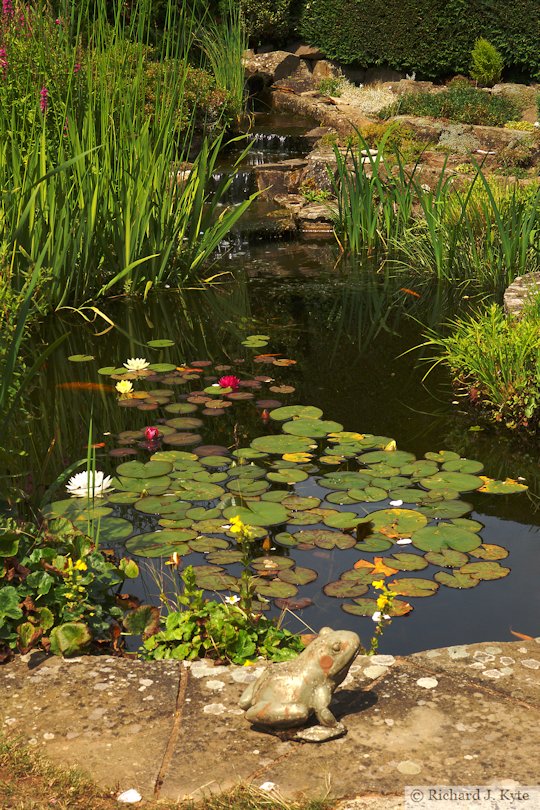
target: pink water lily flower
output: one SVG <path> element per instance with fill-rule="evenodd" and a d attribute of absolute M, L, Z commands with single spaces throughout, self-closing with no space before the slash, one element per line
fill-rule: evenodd
<path fill-rule="evenodd" d="M 222 377 L 218 380 L 219 386 L 223 388 L 232 388 L 234 392 L 237 390 L 240 384 L 240 379 L 233 375 L 226 375 Z"/>
<path fill-rule="evenodd" d="M 145 439 L 148 441 L 155 441 L 159 436 L 159 429 L 153 426 L 149 426 L 145 428 L 144 433 Z"/>

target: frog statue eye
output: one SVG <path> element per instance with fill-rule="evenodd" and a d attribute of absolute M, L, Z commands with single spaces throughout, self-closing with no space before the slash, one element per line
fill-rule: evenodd
<path fill-rule="evenodd" d="M 333 651 L 338 652 L 341 650 L 341 643 L 339 642 L 335 642 L 332 646 Z"/>

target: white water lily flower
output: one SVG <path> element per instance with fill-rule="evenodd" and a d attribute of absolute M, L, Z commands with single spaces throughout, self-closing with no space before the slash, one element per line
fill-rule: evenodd
<path fill-rule="evenodd" d="M 397 546 L 398 545 L 405 545 L 413 543 L 411 538 L 401 538 L 396 541 Z"/>
<path fill-rule="evenodd" d="M 130 371 L 140 371 L 145 369 L 149 367 L 150 363 L 144 358 L 132 358 L 123 363 L 124 367 Z"/>
<path fill-rule="evenodd" d="M 85 470 L 71 477 L 66 486 L 69 494 L 78 497 L 101 497 L 112 488 L 112 476 L 105 476 L 103 472 L 95 470 L 95 476 L 91 470 Z"/>
<path fill-rule="evenodd" d="M 399 499 L 397 500 L 393 500 L 389 502 L 389 505 L 392 507 L 399 507 L 403 505 L 403 500 Z"/>
<path fill-rule="evenodd" d="M 122 395 L 130 394 L 133 390 L 133 384 L 128 380 L 122 380 L 117 382 L 115 387 L 118 392 Z"/>
<path fill-rule="evenodd" d="M 372 616 L 372 620 L 377 623 L 382 620 L 381 619 L 381 613 L 380 611 L 375 611 Z M 384 614 L 382 617 L 383 619 L 387 620 L 391 618 L 389 614 Z"/>
<path fill-rule="evenodd" d="M 240 597 L 236 595 L 231 595 L 233 596 L 228 596 L 224 597 L 224 601 L 228 604 L 234 605 L 240 601 Z"/>

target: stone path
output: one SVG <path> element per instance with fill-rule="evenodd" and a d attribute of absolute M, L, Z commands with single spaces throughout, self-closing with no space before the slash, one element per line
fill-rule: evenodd
<path fill-rule="evenodd" d="M 186 665 L 176 662 L 151 662 L 103 657 L 85 657 L 68 661 L 36 655 L 22 657 L 0 668 L 0 723 L 45 751 L 51 760 L 64 764 L 76 764 L 87 770 L 98 784 L 122 790 L 135 787 L 144 797 L 179 799 L 229 787 L 242 780 L 259 786 L 270 781 L 284 797 L 302 793 L 315 798 L 329 792 L 341 810 L 392 810 L 403 806 L 403 788 L 408 785 L 480 785 L 511 780 L 522 785 L 538 785 L 538 755 L 540 751 L 540 638 L 535 641 L 470 645 L 433 650 L 403 658 L 382 655 L 357 659 L 346 681 L 334 696 L 332 709 L 348 728 L 347 736 L 319 745 L 292 741 L 292 733 L 267 734 L 249 727 L 236 703 L 245 686 L 262 668 L 215 667 L 205 661 Z"/>

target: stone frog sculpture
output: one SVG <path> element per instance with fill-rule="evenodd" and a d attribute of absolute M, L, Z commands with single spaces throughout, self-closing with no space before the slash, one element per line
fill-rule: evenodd
<path fill-rule="evenodd" d="M 345 729 L 338 722 L 329 708 L 334 690 L 345 678 L 352 663 L 360 648 L 360 638 L 356 633 L 342 630 L 336 632 L 327 626 L 320 630 L 319 636 L 294 660 L 270 665 L 256 681 L 248 686 L 241 697 L 239 704 L 246 712 L 246 719 L 252 723 L 277 728 L 286 728 L 303 725 L 313 712 L 321 726 Z"/>

